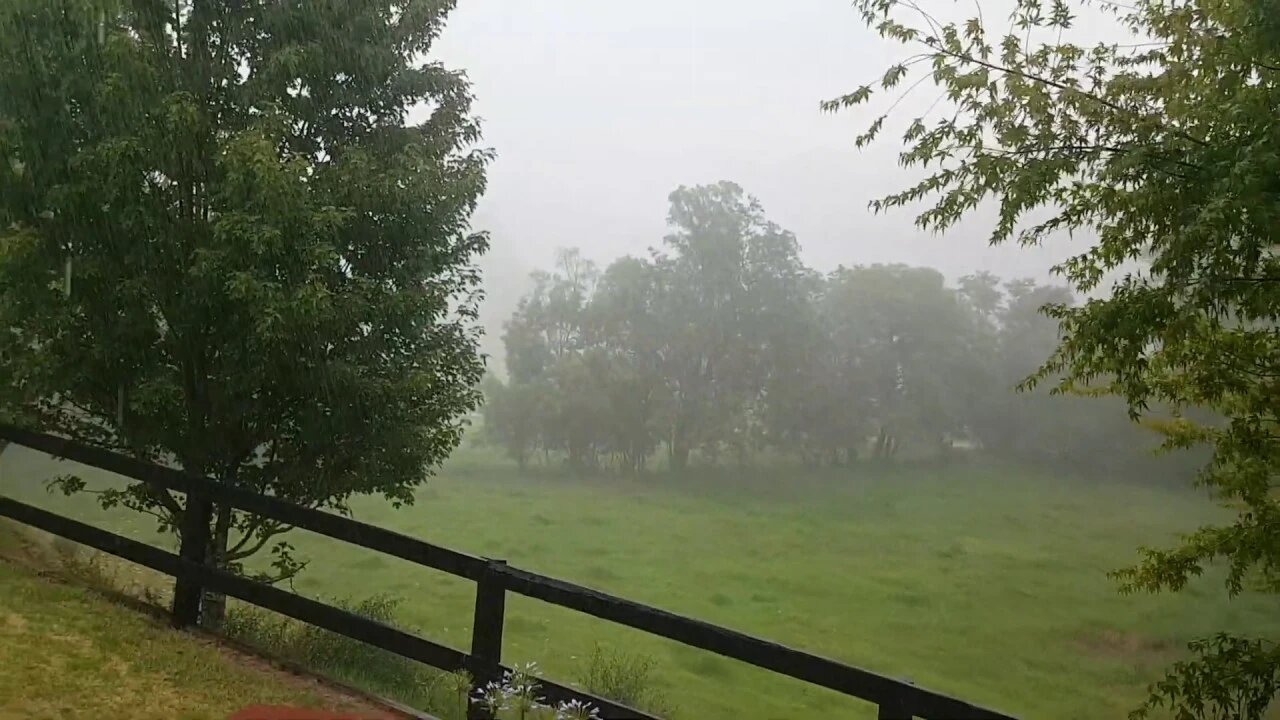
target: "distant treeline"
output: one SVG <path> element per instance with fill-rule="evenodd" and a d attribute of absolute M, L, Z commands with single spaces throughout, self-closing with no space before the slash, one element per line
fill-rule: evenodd
<path fill-rule="evenodd" d="M 623 257 L 601 270 L 575 249 L 560 251 L 554 271 L 534 273 L 534 286 L 504 327 L 507 379 L 486 379 L 485 433 L 522 465 L 535 458 L 585 470 L 609 467 L 638 473 L 657 458 L 676 471 L 692 463 L 751 463 L 762 457 L 790 457 L 811 465 L 850 465 L 865 459 L 917 457 L 974 448 L 1017 459 L 1099 471 L 1158 467 L 1149 454 L 1159 438 L 1131 421 L 1115 399 L 1049 395 L 1050 382 L 1031 392 L 1015 389 L 1055 351 L 1058 325 L 1039 311 L 1047 304 L 1074 302 L 1068 290 L 1027 280 L 1004 281 L 986 272 L 968 276 L 952 287 L 937 270 L 899 265 L 843 267 L 824 275 L 802 264 L 795 236 L 767 220 L 758 202 L 731 183 L 677 189 L 671 196 L 670 235 L 648 258 Z"/>

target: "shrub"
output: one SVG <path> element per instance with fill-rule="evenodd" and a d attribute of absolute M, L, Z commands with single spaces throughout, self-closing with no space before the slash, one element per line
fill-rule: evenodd
<path fill-rule="evenodd" d="M 599 717 L 597 709 L 585 703 L 546 704 L 540 696 L 534 664 L 506 673 L 500 682 L 492 682 L 470 695 L 471 679 L 466 674 L 439 671 L 347 637 L 305 624 L 250 605 L 229 605 L 223 633 L 272 656 L 293 662 L 308 670 L 424 710 L 445 720 L 464 720 L 468 703 L 489 705 L 501 720 L 588 720 Z M 657 662 L 649 656 L 615 651 L 596 645 L 580 683 L 592 694 L 669 718 L 671 710 L 663 693 L 656 688 L 653 672 Z M 396 621 L 401 599 L 380 595 L 361 601 L 337 600 L 332 603 L 355 614 L 389 625 L 404 627 Z"/>
<path fill-rule="evenodd" d="M 448 700 L 452 685 L 448 673 L 425 667 L 413 661 L 342 635 L 286 618 L 256 607 L 236 604 L 229 606 L 223 632 L 229 637 L 245 643 L 265 653 L 297 664 L 307 669 L 388 698 L 433 711 L 458 704 Z M 380 594 L 359 602 L 339 598 L 333 604 L 351 612 L 387 625 L 397 625 L 397 611 L 401 600 Z"/>
<path fill-rule="evenodd" d="M 73 541 L 55 535 L 50 545 L 54 554 L 58 571 L 98 592 L 122 592 L 123 588 L 119 578 L 118 566 L 108 561 L 104 554 L 89 550 Z"/>
<path fill-rule="evenodd" d="M 583 673 L 579 678 L 580 683 L 592 694 L 641 710 L 668 718 L 672 716 L 673 710 L 665 694 L 657 687 L 658 681 L 653 675 L 658 663 L 652 656 L 616 650 L 597 644 L 593 649 Z"/>
<path fill-rule="evenodd" d="M 1236 638 L 1221 634 L 1188 644 L 1194 658 L 1175 663 L 1164 678 L 1150 686 L 1151 695 L 1142 707 L 1130 714 L 1131 720 L 1143 720 L 1150 717 L 1172 717 L 1178 720 L 1231 720 L 1235 718 L 1261 718 L 1280 689 L 1280 647 L 1268 642 Z"/>

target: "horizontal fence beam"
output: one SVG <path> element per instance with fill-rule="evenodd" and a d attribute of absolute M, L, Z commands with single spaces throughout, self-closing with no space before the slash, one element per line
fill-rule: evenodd
<path fill-rule="evenodd" d="M 909 709 L 912 715 L 932 720 L 1014 720 L 1009 716 L 986 709 L 894 679 L 701 621 L 677 615 L 578 585 L 509 567 L 497 567 L 494 571 L 503 578 L 507 590 L 728 657 L 790 677 L 878 704 Z"/>
<path fill-rule="evenodd" d="M 0 437 L 53 456 L 101 469 L 158 487 L 223 503 L 294 526 L 471 580 L 478 580 L 488 564 L 484 559 L 424 542 L 415 538 L 349 518 L 305 507 L 277 498 L 216 483 L 205 478 L 55 436 L 30 431 L 0 423 Z"/>
<path fill-rule="evenodd" d="M 174 577 L 181 575 L 195 578 L 205 587 L 246 602 L 445 671 L 468 670 L 472 663 L 469 655 L 357 614 L 256 581 L 185 561 L 178 555 L 0 495 L 0 517 L 5 517 Z M 627 706 L 537 677 L 544 699 L 550 702 L 577 700 L 597 706 L 608 720 L 662 720 Z M 511 671 L 510 667 L 500 666 L 501 672 Z"/>
<path fill-rule="evenodd" d="M 46 532 L 68 539 L 170 576 L 176 577 L 182 571 L 180 558 L 175 554 L 47 511 L 0 495 L 0 515 Z"/>
<path fill-rule="evenodd" d="M 461 651 L 431 642 L 406 632 L 354 613 L 253 580 L 215 569 L 190 563 L 172 553 L 8 498 L 0 497 L 0 515 L 150 568 L 171 576 L 183 575 L 194 578 L 204 587 L 414 660 L 447 671 L 461 670 L 467 668 L 467 655 Z"/>

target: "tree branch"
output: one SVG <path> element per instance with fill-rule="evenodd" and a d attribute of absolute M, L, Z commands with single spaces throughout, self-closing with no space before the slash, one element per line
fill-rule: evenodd
<path fill-rule="evenodd" d="M 1044 77 L 976 58 L 970 55 L 953 52 L 938 44 L 931 44 L 925 41 L 926 46 L 948 57 L 965 62 L 976 64 L 994 71 L 1013 75 L 1058 89 L 1064 92 L 1077 93 L 1114 111 L 1148 119 L 1152 119 L 1135 110 L 1124 107 L 1077 87 L 1070 86 Z M 1170 128 L 1175 134 L 1203 147 L 1209 147 L 1209 143 L 1194 137 L 1175 128 Z"/>
<path fill-rule="evenodd" d="M 178 503 L 169 490 L 152 486 L 143 482 L 148 496 L 160 504 L 175 517 L 181 515 L 184 510 Z"/>
<path fill-rule="evenodd" d="M 231 562 L 254 555 L 264 547 L 274 537 L 292 530 L 294 526 L 276 524 L 264 530 L 266 523 L 262 523 L 253 533 L 246 533 L 234 548 L 227 550 L 226 561 Z M 259 534 L 258 541 L 246 549 L 245 546 L 255 533 Z"/>
<path fill-rule="evenodd" d="M 128 507 L 128 509 L 141 513 L 149 515 L 155 518 L 163 524 L 172 523 L 173 517 L 166 517 L 157 511 L 142 507 Z M 80 492 L 92 495 L 101 496 L 105 495 L 110 492 L 120 492 L 109 490 L 96 490 L 85 488 L 78 491 Z"/>

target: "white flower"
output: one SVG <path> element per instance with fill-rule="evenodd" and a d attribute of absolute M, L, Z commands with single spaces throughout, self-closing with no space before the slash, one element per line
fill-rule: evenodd
<path fill-rule="evenodd" d="M 510 689 L 504 684 L 496 682 L 490 682 L 482 688 L 477 689 L 474 695 L 471 699 L 472 703 L 483 706 L 492 714 L 496 714 L 507 709 L 507 702 L 511 695 Z"/>
<path fill-rule="evenodd" d="M 573 700 L 560 703 L 556 708 L 555 720 L 601 720 L 598 709 L 591 705 L 579 700 Z"/>
<path fill-rule="evenodd" d="M 505 672 L 503 678 L 503 685 L 508 693 L 510 701 L 508 707 L 513 710 L 522 718 L 530 713 L 535 712 L 541 708 L 537 692 L 539 688 L 535 675 L 538 666 L 534 663 L 529 663 Z"/>

